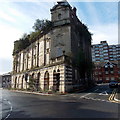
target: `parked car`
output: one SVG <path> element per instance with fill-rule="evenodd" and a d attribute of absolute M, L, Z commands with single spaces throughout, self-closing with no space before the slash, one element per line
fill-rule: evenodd
<path fill-rule="evenodd" d="M 109 84 L 110 89 L 111 88 L 114 87 L 118 87 L 118 82 L 116 81 L 111 81 Z"/>

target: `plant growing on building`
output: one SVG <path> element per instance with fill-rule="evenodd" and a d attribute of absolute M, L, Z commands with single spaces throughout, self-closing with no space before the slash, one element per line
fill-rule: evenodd
<path fill-rule="evenodd" d="M 24 33 L 22 37 L 18 40 L 17 39 L 14 43 L 14 46 L 13 55 L 21 51 L 27 47 L 32 43 L 36 41 L 36 39 L 38 39 L 40 35 L 43 35 L 41 34 L 50 30 L 52 28 L 53 24 L 51 21 L 47 20 L 41 20 L 37 19 L 35 22 L 33 27 L 34 31 L 29 34 Z"/>
<path fill-rule="evenodd" d="M 51 28 L 52 26 L 52 22 L 48 20 L 42 20 L 36 19 L 35 23 L 34 24 L 33 29 L 38 32 L 39 31 L 45 31 Z"/>
<path fill-rule="evenodd" d="M 79 73 L 81 77 L 81 79 L 85 81 L 86 77 L 89 78 L 90 77 L 93 70 L 93 64 L 90 60 L 86 58 L 85 54 L 82 49 L 80 49 L 78 55 L 77 60 L 77 64 L 79 71 Z"/>

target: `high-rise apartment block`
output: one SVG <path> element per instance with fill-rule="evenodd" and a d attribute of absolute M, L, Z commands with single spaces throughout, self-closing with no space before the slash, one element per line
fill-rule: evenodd
<path fill-rule="evenodd" d="M 117 45 L 108 45 L 107 41 L 101 41 L 100 44 L 96 44 L 92 45 L 92 60 L 94 63 L 103 62 L 107 62 L 111 61 L 112 62 L 116 61 L 120 61 L 120 45 L 119 44 Z"/>

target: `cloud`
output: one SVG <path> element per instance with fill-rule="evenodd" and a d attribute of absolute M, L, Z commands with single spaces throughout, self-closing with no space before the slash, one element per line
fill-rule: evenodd
<path fill-rule="evenodd" d="M 100 23 L 99 19 L 100 20 L 99 16 L 97 12 L 97 8 L 94 8 L 96 7 L 92 4 L 94 3 L 88 2 L 84 5 L 86 5 L 86 8 L 89 15 L 89 17 L 88 21 L 91 21 L 92 24 L 96 23 L 94 24 L 99 24 Z"/>
<path fill-rule="evenodd" d="M 0 72 L 6 72 L 11 70 L 12 66 L 12 54 L 14 43 L 14 41 L 20 38 L 24 32 L 30 32 L 31 29 L 32 31 L 32 26 L 35 21 L 35 19 L 40 18 L 38 19 L 48 18 L 49 20 L 50 16 L 50 8 L 52 8 L 55 3 L 55 1 L 53 0 L 29 0 L 0 0 L 1 3 L 2 1 L 2 5 L 0 2 L 0 19 L 0 26 L 1 40 L 1 44 L 0 51 L 2 51 L 0 57 L 0 67 L 2 64 L 2 70 L 0 70 Z M 89 17 L 85 14 L 83 9 L 79 9 L 78 11 L 78 15 L 81 16 L 82 16 L 83 22 L 84 24 L 84 21 L 87 21 L 86 23 L 89 25 L 89 29 L 93 35 L 93 43 L 96 44 L 103 40 L 107 40 L 109 44 L 117 44 L 118 40 L 117 36 L 118 36 L 117 24 L 114 23 L 104 24 L 100 22 L 102 20 L 97 16 L 99 16 L 96 11 L 99 10 L 91 3 L 86 3 L 87 5 L 86 10 L 91 17 L 87 18 Z M 80 2 L 80 0 L 69 0 L 67 1 L 76 2 Z M 89 24 L 90 18 L 93 24 Z M 109 8 L 105 8 L 108 10 L 109 12 Z M 93 2 L 95 1 L 93 0 L 92 0 Z"/>
<path fill-rule="evenodd" d="M 61 1 L 63 0 L 0 0 L 0 2 L 54 2 Z M 69 2 L 119 2 L 119 0 L 66 0 Z"/>
<path fill-rule="evenodd" d="M 4 12 L 2 11 L 0 11 L 0 18 L 11 22 L 16 22 L 16 20 L 15 19 Z"/>
<path fill-rule="evenodd" d="M 118 44 L 118 24 L 113 23 L 109 24 L 104 24 L 93 26 L 88 27 L 91 29 L 89 29 L 92 34 L 93 32 L 93 37 L 92 35 L 93 42 L 91 43 L 95 44 L 99 44 L 101 40 L 102 41 L 107 40 L 108 44 Z"/>
<path fill-rule="evenodd" d="M 7 59 L 11 58 L 13 49 L 14 41 L 20 38 L 22 34 L 22 30 L 21 32 L 19 29 L 11 27 L 11 26 L 5 24 L 1 24 L 0 22 L 0 26 L 1 40 L 1 45 L 0 49 L 1 53 L 0 58 L 9 58 Z"/>
<path fill-rule="evenodd" d="M 0 74 L 4 74 L 5 73 L 13 71 L 12 70 L 12 60 L 10 59 L 0 59 Z"/>

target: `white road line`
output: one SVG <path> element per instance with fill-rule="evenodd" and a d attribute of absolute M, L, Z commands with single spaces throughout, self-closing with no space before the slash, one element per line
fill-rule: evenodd
<path fill-rule="evenodd" d="M 93 93 L 88 93 L 84 95 L 79 98 L 83 98 Z M 95 92 L 99 90 L 100 89 L 96 89 L 96 90 L 93 91 Z"/>
<path fill-rule="evenodd" d="M 88 93 L 84 95 L 79 98 L 83 98 L 91 94 L 92 93 Z"/>
<path fill-rule="evenodd" d="M 10 115 L 9 113 L 6 118 L 3 120 L 6 120 Z"/>
<path fill-rule="evenodd" d="M 99 93 L 99 95 L 107 95 L 109 94 L 105 91 L 101 92 L 103 93 Z"/>
<path fill-rule="evenodd" d="M 6 120 L 11 114 L 13 108 L 12 107 L 11 102 L 6 99 L 3 100 L 7 101 L 10 106 L 10 110 L 9 111 L 10 113 L 6 116 L 4 120 Z"/>
<path fill-rule="evenodd" d="M 96 91 L 100 90 L 98 89 L 94 90 Z"/>
<path fill-rule="evenodd" d="M 98 101 L 106 102 L 110 102 L 110 101 L 99 99 L 94 98 L 90 97 L 84 97 L 84 99 L 86 99 Z"/>

